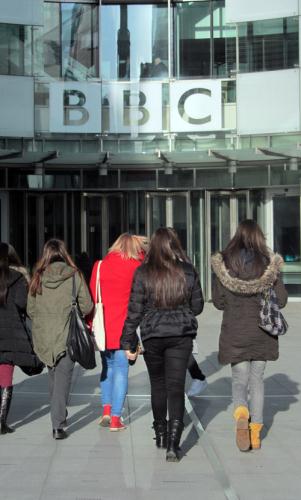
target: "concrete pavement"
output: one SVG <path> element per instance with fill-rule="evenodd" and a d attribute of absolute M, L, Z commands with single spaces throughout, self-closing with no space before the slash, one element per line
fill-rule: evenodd
<path fill-rule="evenodd" d="M 236 449 L 232 416 L 230 367 L 220 367 L 217 360 L 217 347 L 221 313 L 208 304 L 199 319 L 199 354 L 197 358 L 208 378 L 209 386 L 200 397 L 186 401 L 185 429 L 182 440 L 182 460 L 178 463 L 166 463 L 164 451 L 156 449 L 153 438 L 149 382 L 142 357 L 130 371 L 129 394 L 126 401 L 124 417 L 129 429 L 116 434 L 97 426 L 100 411 L 99 396 L 99 368 L 86 372 L 77 365 L 74 372 L 68 420 L 70 436 L 65 441 L 54 441 L 51 434 L 47 388 L 47 373 L 29 379 L 17 368 L 15 374 L 15 389 L 9 422 L 17 430 L 11 435 L 0 436 L 0 500 L 187 500 L 191 498 L 195 500 L 299 500 L 301 496 L 301 406 L 300 401 L 301 303 L 289 303 L 284 312 L 290 327 L 286 336 L 280 339 L 280 360 L 268 364 L 265 377 L 265 422 L 263 446 L 261 450 L 242 453 Z"/>

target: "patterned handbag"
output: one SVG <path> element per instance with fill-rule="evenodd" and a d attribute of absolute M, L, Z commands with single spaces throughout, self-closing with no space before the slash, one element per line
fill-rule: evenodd
<path fill-rule="evenodd" d="M 259 327 L 270 335 L 275 336 L 283 335 L 287 332 L 288 324 L 283 315 L 280 311 L 276 294 L 274 288 L 269 288 L 267 291 L 263 292 L 261 297 L 260 304 L 260 318 Z"/>

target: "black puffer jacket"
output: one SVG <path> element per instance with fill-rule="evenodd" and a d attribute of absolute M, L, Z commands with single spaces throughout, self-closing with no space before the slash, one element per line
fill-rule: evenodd
<path fill-rule="evenodd" d="M 283 263 L 282 257 L 277 254 L 270 254 L 270 261 L 261 277 L 255 279 L 251 278 L 251 261 L 247 261 L 243 272 L 239 277 L 232 276 L 226 267 L 221 254 L 217 253 L 212 258 L 212 267 L 216 276 L 213 281 L 212 298 L 216 308 L 224 311 L 219 342 L 219 363 L 224 364 L 235 363 L 252 360 L 259 361 L 275 360 L 279 357 L 278 346 L 278 338 L 265 333 L 258 325 L 260 321 L 260 303 L 261 293 L 273 286 L 277 296 L 279 307 L 285 307 L 287 300 L 287 293 L 280 277 L 280 270 Z"/>
<path fill-rule="evenodd" d="M 141 265 L 136 271 L 134 276 L 128 308 L 128 314 L 124 326 L 120 343 L 121 349 L 128 350 L 135 350 L 137 343 L 136 329 L 140 324 L 141 341 L 154 337 L 189 336 L 195 337 L 197 332 L 198 324 L 195 316 L 201 313 L 203 309 L 204 303 L 199 277 L 194 268 L 190 263 L 181 263 L 183 268 L 187 284 L 188 294 L 188 302 L 172 310 L 157 308 L 154 304 L 152 298 L 148 295 L 145 284 L 145 270 L 146 264 Z"/>
<path fill-rule="evenodd" d="M 22 323 L 20 317 L 19 311 L 25 313 L 26 309 L 27 295 L 27 282 L 23 274 L 14 269 L 9 269 L 9 277 L 7 299 L 7 303 L 0 307 L 0 364 L 9 364 L 21 366 L 34 366 L 34 359 L 30 345 Z"/>

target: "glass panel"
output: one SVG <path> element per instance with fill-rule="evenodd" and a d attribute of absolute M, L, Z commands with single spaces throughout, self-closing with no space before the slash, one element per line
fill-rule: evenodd
<path fill-rule="evenodd" d="M 225 10 L 224 1 L 212 1 L 213 33 L 213 76 L 222 77 L 231 75 L 231 71 L 236 69 L 236 27 L 225 23 Z"/>
<path fill-rule="evenodd" d="M 285 263 L 283 270 L 283 279 L 290 296 L 301 296 L 301 273 L 300 228 L 300 196 L 278 196 L 273 198 L 274 240 L 274 251 L 278 252 L 283 256 Z"/>
<path fill-rule="evenodd" d="M 5 187 L 5 176 L 6 170 L 7 169 L 3 168 L 1 169 L 0 170 L 0 187 Z"/>
<path fill-rule="evenodd" d="M 46 170 L 44 178 L 44 189 L 63 189 L 80 188 L 80 171 L 52 171 Z"/>
<path fill-rule="evenodd" d="M 231 175 L 227 169 L 201 169 L 196 172 L 196 187 L 215 188 L 228 188 L 232 187 Z"/>
<path fill-rule="evenodd" d="M 290 170 L 289 166 L 285 165 L 281 166 L 271 166 L 271 185 L 291 185 L 300 183 L 301 175 L 301 166 L 299 165 L 296 170 L 294 169 Z"/>
<path fill-rule="evenodd" d="M 85 201 L 86 201 L 86 228 L 87 246 L 88 254 L 90 258 L 93 262 L 103 256 L 102 237 L 102 197 L 87 197 Z"/>
<path fill-rule="evenodd" d="M 156 171 L 144 171 L 140 172 L 136 171 L 121 171 L 121 187 L 124 188 L 146 188 L 144 189 L 156 188 Z"/>
<path fill-rule="evenodd" d="M 173 210 L 173 220 L 172 227 L 176 230 L 179 237 L 182 245 L 185 251 L 187 251 L 187 201 L 186 196 L 174 195 L 172 196 Z"/>
<path fill-rule="evenodd" d="M 168 34 L 167 7 L 163 5 L 103 5 L 101 11 L 101 45 L 102 49 L 101 58 L 101 79 L 108 80 L 146 78 L 164 78 L 168 76 Z"/>
<path fill-rule="evenodd" d="M 108 171 L 107 175 L 100 175 L 98 170 L 88 171 L 84 170 L 83 175 L 83 187 L 93 189 L 98 187 L 107 188 L 118 188 L 118 171 Z"/>
<path fill-rule="evenodd" d="M 230 197 L 227 195 L 217 195 L 213 194 L 210 199 L 211 221 L 211 253 L 224 249 L 230 239 Z"/>
<path fill-rule="evenodd" d="M 193 2 L 180 4 L 176 4 L 175 10 L 176 28 L 176 43 L 175 54 L 176 58 L 175 65 L 175 72 L 177 77 L 198 76 L 206 76 L 210 75 L 210 4 L 209 1 Z"/>
<path fill-rule="evenodd" d="M 61 4 L 62 34 L 62 74 L 65 79 L 80 80 L 98 76 L 99 71 L 98 66 L 98 29 L 97 25 L 98 7 L 95 5 L 87 5 L 76 3 Z"/>
<path fill-rule="evenodd" d="M 247 199 L 245 194 L 238 194 L 237 197 L 237 218 L 238 218 L 237 222 L 239 225 L 239 223 L 247 218 Z"/>
<path fill-rule="evenodd" d="M 291 18 L 277 19 L 260 21 L 244 24 L 239 24 L 239 71 L 259 71 L 289 68 L 298 65 L 299 57 L 298 32 L 299 32 L 297 16 Z"/>
<path fill-rule="evenodd" d="M 151 214 L 150 212 L 151 219 L 150 230 L 150 234 L 151 234 L 157 229 L 160 227 L 165 227 L 166 225 L 166 197 L 164 196 L 155 196 L 150 198 L 150 206 Z"/>
<path fill-rule="evenodd" d="M 0 24 L 0 74 L 5 75 L 32 75 L 32 43 L 31 28 L 28 26 L 8 24 Z"/>
<path fill-rule="evenodd" d="M 60 28 L 60 3 L 50 3 L 44 2 L 43 13 L 44 11 L 44 26 L 40 28 L 36 28 L 34 31 L 35 51 L 35 57 L 34 61 L 35 69 L 35 73 L 42 75 L 45 73 L 54 78 L 59 78 L 61 75 L 61 51 Z"/>
<path fill-rule="evenodd" d="M 38 244 L 39 240 L 38 235 L 38 219 L 39 221 L 37 200 L 36 196 L 29 196 L 27 204 L 27 211 L 28 223 L 27 227 L 28 249 L 28 262 L 25 263 L 32 269 L 34 265 L 37 261 L 39 257 L 38 251 Z M 13 220 L 18 220 L 17 218 Z"/>
<path fill-rule="evenodd" d="M 64 77 L 64 79 L 81 80 L 85 80 L 91 77 L 97 77 L 99 73 L 98 12 L 98 6 L 76 3 L 50 3 L 44 2 L 44 26 L 40 28 L 36 28 L 34 36 L 35 44 L 35 72 L 42 75 L 46 74 L 54 78 Z"/>
<path fill-rule="evenodd" d="M 34 170 L 34 169 L 23 170 L 16 168 L 8 168 L 8 188 L 21 188 L 42 189 L 42 173 Z"/>
<path fill-rule="evenodd" d="M 176 188 L 193 187 L 193 170 L 184 170 L 180 171 L 175 169 L 171 175 L 166 174 L 163 172 L 159 171 L 159 177 L 158 181 L 159 187 L 169 187 Z"/>
<path fill-rule="evenodd" d="M 251 187 L 262 186 L 268 186 L 268 166 L 263 166 L 261 167 L 254 167 L 248 168 L 238 167 L 235 176 L 235 187 L 248 187 L 253 186 Z"/>
<path fill-rule="evenodd" d="M 122 211 L 123 205 L 122 207 L 123 199 L 121 196 L 110 196 L 107 198 L 108 204 L 107 208 L 108 212 L 108 227 L 109 235 L 108 233 L 109 238 L 108 242 L 110 247 L 120 235 L 123 231 L 122 223 L 123 223 Z"/>
<path fill-rule="evenodd" d="M 9 241 L 15 248 L 20 257 L 21 261 L 24 262 L 25 255 L 24 254 L 24 248 L 25 234 L 24 230 L 25 226 L 24 221 L 25 208 L 24 203 L 24 194 L 19 192 L 20 193 L 10 193 L 9 198 Z"/>
<path fill-rule="evenodd" d="M 64 205 L 64 196 L 48 196 L 48 195 L 44 197 L 44 228 L 45 242 L 53 237 L 65 240 L 64 223 L 65 208 Z"/>

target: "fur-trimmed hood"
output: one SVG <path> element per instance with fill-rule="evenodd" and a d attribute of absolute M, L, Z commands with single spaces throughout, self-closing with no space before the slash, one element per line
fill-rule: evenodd
<path fill-rule="evenodd" d="M 263 292 L 271 287 L 276 281 L 283 264 L 283 258 L 278 254 L 270 253 L 270 262 L 263 274 L 260 278 L 245 280 L 231 276 L 227 268 L 226 267 L 221 253 L 216 253 L 211 258 L 212 269 L 224 287 L 231 291 L 231 292 L 246 295 L 251 295 Z"/>

